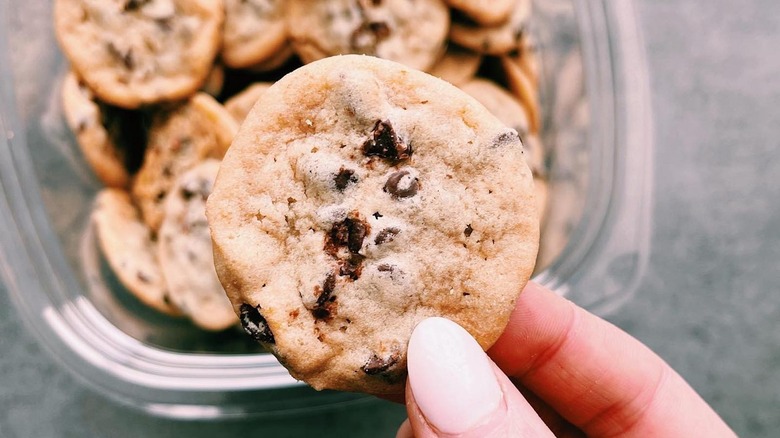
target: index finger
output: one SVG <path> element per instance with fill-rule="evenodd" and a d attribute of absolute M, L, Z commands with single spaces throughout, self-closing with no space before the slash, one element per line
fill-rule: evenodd
<path fill-rule="evenodd" d="M 590 436 L 610 436 L 626 434 L 645 436 L 676 436 L 694 431 L 702 436 L 734 436 L 729 428 L 689 385 L 658 356 L 637 340 L 613 325 L 591 314 L 535 283 L 529 283 L 519 299 L 505 331 L 488 353 L 500 368 L 516 382 L 532 391 L 569 421 Z"/>

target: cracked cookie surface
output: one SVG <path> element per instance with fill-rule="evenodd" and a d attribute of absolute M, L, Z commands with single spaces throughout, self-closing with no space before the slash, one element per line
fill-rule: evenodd
<path fill-rule="evenodd" d="M 428 316 L 445 316 L 465 327 L 487 349 L 503 331 L 515 301 L 532 272 L 539 240 L 532 175 L 524 160 L 520 138 L 468 95 L 446 82 L 389 61 L 366 56 L 347 55 L 315 62 L 288 75 L 266 91 L 247 117 L 224 160 L 207 207 L 218 275 L 246 331 L 269 348 L 294 376 L 319 389 L 326 388 L 374 393 L 402 393 L 406 375 L 406 346 L 414 325 Z"/>

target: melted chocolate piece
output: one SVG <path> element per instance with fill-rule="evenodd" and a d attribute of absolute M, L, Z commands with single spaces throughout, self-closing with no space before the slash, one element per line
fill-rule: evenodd
<path fill-rule="evenodd" d="M 335 289 L 337 278 L 345 277 L 349 280 L 353 281 L 358 279 L 362 273 L 363 261 L 365 257 L 359 254 L 363 241 L 370 231 L 368 223 L 361 218 L 357 212 L 353 212 L 341 222 L 335 223 L 325 238 L 324 251 L 338 261 L 338 266 L 327 276 L 322 286 L 316 286 L 315 291 L 317 298 L 316 304 L 310 310 L 316 319 L 325 320 L 332 317 L 336 309 L 336 297 L 333 293 Z"/>
<path fill-rule="evenodd" d="M 464 233 L 465 237 L 471 237 L 469 236 L 473 233 L 473 229 L 471 225 L 471 224 L 468 224 L 466 228 L 464 229 Z"/>
<path fill-rule="evenodd" d="M 351 253 L 358 253 L 362 246 L 363 241 L 370 230 L 368 223 L 362 220 L 355 212 L 344 220 L 338 223 L 334 224 L 329 234 L 326 235 L 325 248 L 326 253 L 334 257 L 338 257 L 339 250 L 346 247 Z"/>
<path fill-rule="evenodd" d="M 357 280 L 362 273 L 363 261 L 365 257 L 358 254 L 352 254 L 348 259 L 340 262 L 339 271 L 339 275 L 343 277 L 347 277 L 351 280 Z"/>
<path fill-rule="evenodd" d="M 263 343 L 275 344 L 275 340 L 274 336 L 269 327 L 266 320 L 260 312 L 260 306 L 254 307 L 245 303 L 240 306 L 240 322 L 245 331 L 257 341 Z"/>
<path fill-rule="evenodd" d="M 335 288 L 335 278 L 332 273 L 327 276 L 319 293 L 316 304 L 317 307 L 322 307 L 326 305 L 329 301 L 335 300 L 335 296 L 332 295 Z"/>
<path fill-rule="evenodd" d="M 412 147 L 403 143 L 397 136 L 392 126 L 389 121 L 383 121 L 379 120 L 374 126 L 371 137 L 362 146 L 363 152 L 367 157 L 376 156 L 387 160 L 394 165 L 403 160 L 409 159 L 412 154 Z"/>
<path fill-rule="evenodd" d="M 492 142 L 492 147 L 498 148 L 499 147 L 507 146 L 512 144 L 516 144 L 521 142 L 519 134 L 513 130 L 503 132 L 494 138 Z"/>
<path fill-rule="evenodd" d="M 342 193 L 350 184 L 354 184 L 358 182 L 358 178 L 354 170 L 341 167 L 338 173 L 335 177 L 334 180 L 336 188 Z"/>
<path fill-rule="evenodd" d="M 385 373 L 399 361 L 400 357 L 400 353 L 396 351 L 385 357 L 380 357 L 376 354 L 372 355 L 365 364 L 361 367 L 362 371 L 368 375 L 375 375 Z"/>
<path fill-rule="evenodd" d="M 405 170 L 401 170 L 390 175 L 385 185 L 383 190 L 391 194 L 395 198 L 406 198 L 414 196 L 417 194 L 419 187 L 419 183 L 417 178 L 411 178 L 410 174 L 411 173 Z M 406 178 L 409 180 L 406 184 L 402 184 L 402 181 Z"/>

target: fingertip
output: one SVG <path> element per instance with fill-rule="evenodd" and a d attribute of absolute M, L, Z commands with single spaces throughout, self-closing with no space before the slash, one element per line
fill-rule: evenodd
<path fill-rule="evenodd" d="M 409 383 L 417 404 L 427 420 L 436 430 L 451 434 L 457 434 L 468 430 L 488 417 L 498 408 L 502 396 L 501 391 L 492 369 L 492 363 L 479 345 L 469 333 L 457 324 L 447 319 L 435 317 L 422 321 L 414 330 L 409 341 L 408 354 Z"/>
<path fill-rule="evenodd" d="M 542 421 L 512 383 L 488 357 L 475 340 L 462 328 L 453 322 L 440 318 L 431 318 L 420 323 L 413 333 L 409 344 L 408 357 L 409 377 L 406 396 L 407 408 L 411 429 L 418 438 L 441 436 L 460 437 L 505 436 L 552 436 Z"/>

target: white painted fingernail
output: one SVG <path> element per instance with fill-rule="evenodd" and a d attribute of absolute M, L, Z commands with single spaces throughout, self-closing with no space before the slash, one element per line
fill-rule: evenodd
<path fill-rule="evenodd" d="M 502 394 L 489 360 L 479 345 L 470 334 L 457 324 L 444 318 L 435 317 L 427 319 L 418 324 L 411 336 L 408 348 L 408 368 L 410 384 L 416 403 L 430 425 L 445 434 L 458 434 L 466 432 L 481 424 L 497 410 L 501 402 Z"/>

